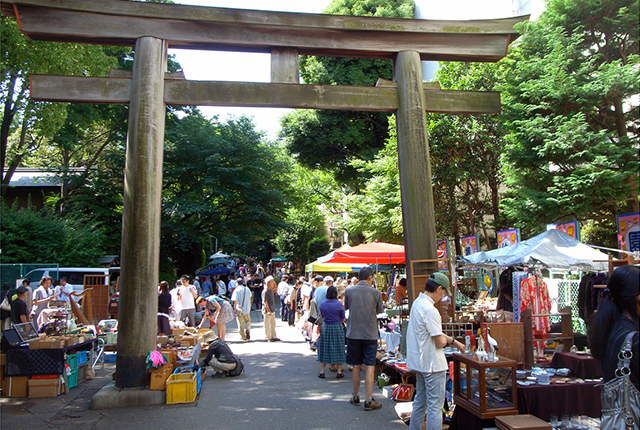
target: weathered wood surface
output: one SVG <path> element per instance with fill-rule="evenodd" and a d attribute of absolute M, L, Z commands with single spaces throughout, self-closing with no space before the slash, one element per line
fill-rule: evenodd
<path fill-rule="evenodd" d="M 164 87 L 164 103 L 170 105 L 271 107 L 369 111 L 395 111 L 398 107 L 397 86 L 364 87 L 352 86 L 318 85 L 201 81 L 195 81 L 165 78 Z M 76 77 L 70 76 L 31 75 L 31 97 L 37 101 L 124 104 L 129 103 L 131 79 L 125 78 Z M 451 91 L 431 89 L 431 84 L 424 90 L 426 111 L 448 113 L 475 113 L 490 114 L 500 112 L 500 93 L 484 91 Z"/>
<path fill-rule="evenodd" d="M 529 16 L 491 20 L 451 21 L 412 20 L 243 10 L 108 0 L 3 0 L 3 12 L 18 17 L 23 33 L 35 40 L 123 45 L 132 46 L 138 37 L 151 36 L 167 40 L 171 48 L 181 48 L 242 51 L 249 52 L 270 52 L 272 48 L 296 48 L 301 55 L 326 55 L 392 59 L 399 50 L 418 51 L 422 60 L 461 61 L 496 61 L 505 56 L 508 44 L 519 36 L 513 28 L 515 23 L 527 20 Z"/>
<path fill-rule="evenodd" d="M 163 102 L 163 85 L 167 62 L 167 47 L 164 41 L 150 37 L 142 37 L 135 45 L 136 55 L 134 61 L 131 83 L 131 94 L 125 168 L 122 227 L 119 314 L 127 317 L 119 319 L 116 370 L 116 387 L 143 387 L 149 383 L 149 376 L 144 363 L 149 351 L 155 349 L 157 329 L 157 281 L 159 273 L 162 175 L 165 121 L 165 106 Z"/>
<path fill-rule="evenodd" d="M 293 49 L 272 48 L 270 57 L 271 63 L 271 83 L 292 83 L 297 84 L 300 82 L 299 78 L 299 58 L 297 50 Z"/>
<path fill-rule="evenodd" d="M 399 52 L 394 67 L 398 90 L 399 106 L 396 114 L 397 132 L 398 162 L 402 207 L 403 231 L 406 261 L 423 260 L 433 260 L 433 271 L 437 270 L 437 247 L 435 217 L 426 118 L 424 114 L 426 107 L 426 95 L 440 91 L 423 89 L 421 63 L 417 52 Z M 413 291 L 412 280 L 414 275 L 412 265 L 407 265 L 408 291 Z M 410 301 L 416 298 L 410 296 Z"/>

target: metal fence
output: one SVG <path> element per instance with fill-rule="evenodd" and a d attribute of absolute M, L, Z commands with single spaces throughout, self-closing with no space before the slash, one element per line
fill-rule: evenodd
<path fill-rule="evenodd" d="M 25 277 L 27 273 L 34 269 L 41 268 L 45 268 L 59 267 L 59 265 L 54 263 L 27 263 L 23 264 L 0 264 L 0 283 L 4 283 L 6 282 L 14 286 L 17 279 L 21 279 Z"/>
<path fill-rule="evenodd" d="M 578 296 L 580 279 L 572 279 L 576 274 L 551 273 L 551 279 L 545 279 L 550 291 L 555 288 L 557 291 L 557 311 L 567 306 L 571 306 L 573 332 L 586 333 L 586 326 L 583 320 L 579 317 L 578 308 Z M 550 317 L 551 323 L 560 323 L 560 317 Z"/>

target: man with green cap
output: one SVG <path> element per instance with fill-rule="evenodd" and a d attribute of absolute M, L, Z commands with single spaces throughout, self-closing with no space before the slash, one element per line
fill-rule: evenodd
<path fill-rule="evenodd" d="M 437 272 L 430 275 L 425 285 L 425 289 L 412 303 L 406 337 L 407 341 L 407 367 L 416 372 L 416 388 L 409 430 L 421 430 L 426 414 L 426 430 L 442 430 L 442 413 L 445 397 L 446 373 L 448 366 L 443 348 L 448 345 L 456 346 L 460 351 L 464 353 L 464 345 L 442 332 L 442 325 L 440 311 L 434 306 L 446 294 L 451 295 L 449 287 L 449 278 L 442 273 Z"/>

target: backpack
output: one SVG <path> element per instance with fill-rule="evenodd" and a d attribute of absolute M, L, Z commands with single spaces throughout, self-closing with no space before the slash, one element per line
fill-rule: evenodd
<path fill-rule="evenodd" d="M 236 366 L 233 370 L 227 371 L 227 376 L 232 377 L 238 376 L 243 372 L 244 368 L 244 366 L 241 360 L 237 355 L 233 354 L 233 358 L 234 358 L 236 362 Z"/>

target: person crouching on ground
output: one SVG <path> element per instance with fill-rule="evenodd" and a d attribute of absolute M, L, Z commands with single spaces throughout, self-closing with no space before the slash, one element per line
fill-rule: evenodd
<path fill-rule="evenodd" d="M 407 354 L 406 359 L 407 367 L 416 371 L 416 388 L 409 430 L 421 430 L 426 416 L 426 430 L 442 430 L 442 413 L 445 397 L 446 373 L 448 366 L 443 348 L 448 345 L 456 347 L 460 352 L 464 354 L 464 345 L 442 332 L 442 326 L 440 312 L 434 305 L 446 294 L 451 295 L 449 288 L 449 277 L 439 272 L 435 272 L 427 280 L 425 289 L 412 304 L 407 332 Z"/>
<path fill-rule="evenodd" d="M 209 317 L 210 327 L 216 326 L 219 339 L 225 342 L 226 324 L 234 319 L 234 312 L 229 302 L 215 294 L 208 297 L 209 298 L 199 297 L 196 301 L 197 306 L 205 306 L 205 314 L 198 328 L 199 329 L 202 327 L 206 319 Z"/>
<path fill-rule="evenodd" d="M 203 361 L 201 367 L 211 366 L 216 372 L 212 377 L 219 377 L 226 376 L 226 372 L 233 370 L 237 365 L 237 363 L 230 348 L 225 342 L 220 339 L 216 339 L 209 344 L 207 357 Z"/>

